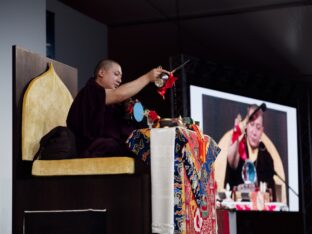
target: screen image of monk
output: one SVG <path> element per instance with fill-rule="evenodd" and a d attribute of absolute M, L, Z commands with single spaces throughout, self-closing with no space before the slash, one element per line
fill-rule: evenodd
<path fill-rule="evenodd" d="M 265 182 L 271 193 L 272 201 L 278 201 L 287 204 L 287 197 L 285 181 L 287 177 L 287 133 L 286 114 L 280 111 L 269 109 L 263 111 L 258 105 L 246 103 L 242 103 L 204 95 L 203 98 L 203 106 L 206 111 L 203 112 L 203 128 L 205 133 L 214 137 L 218 143 L 221 151 L 216 160 L 215 165 L 215 176 L 219 192 L 228 184 L 232 188 L 244 183 L 242 176 L 242 169 L 246 160 L 249 160 L 255 165 L 257 176 L 256 186 L 260 186 L 260 182 Z"/>
<path fill-rule="evenodd" d="M 266 147 L 264 142 L 261 141 L 262 135 L 264 131 L 263 120 L 264 122 L 263 114 L 263 110 L 256 105 L 250 105 L 247 111 L 247 115 L 243 121 L 240 114 L 236 117 L 232 134 L 232 138 L 227 153 L 227 162 L 225 180 L 225 184 L 229 183 L 230 187 L 232 188 L 244 183 L 242 174 L 244 163 L 249 159 L 254 165 L 256 170 L 257 186 L 261 182 L 265 182 L 271 191 L 272 200 L 276 201 L 275 183 L 273 178 L 275 174 L 275 171 L 273 159 Z"/>

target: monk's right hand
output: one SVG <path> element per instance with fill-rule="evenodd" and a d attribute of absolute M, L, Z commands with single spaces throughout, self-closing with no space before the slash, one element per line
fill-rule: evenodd
<path fill-rule="evenodd" d="M 161 75 L 162 74 L 164 73 L 169 75 L 170 73 L 169 71 L 162 69 L 162 67 L 160 66 L 158 67 L 153 69 L 146 74 L 146 75 L 148 78 L 150 82 L 155 82 Z"/>

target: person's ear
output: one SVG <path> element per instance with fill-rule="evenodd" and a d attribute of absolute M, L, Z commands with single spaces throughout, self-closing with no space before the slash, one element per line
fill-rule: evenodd
<path fill-rule="evenodd" d="M 103 77 L 105 72 L 105 70 L 106 69 L 103 68 L 99 69 L 98 75 L 99 73 L 100 77 Z"/>

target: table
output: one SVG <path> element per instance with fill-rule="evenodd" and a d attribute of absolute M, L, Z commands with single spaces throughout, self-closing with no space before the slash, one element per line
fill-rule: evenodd
<path fill-rule="evenodd" d="M 214 173 L 212 165 L 220 151 L 219 147 L 211 137 L 204 136 L 208 143 L 206 147 L 206 156 L 204 161 L 200 160 L 199 153 L 199 144 L 198 137 L 196 133 L 185 128 L 180 127 L 160 128 L 148 130 L 135 130 L 129 138 L 128 141 L 130 148 L 138 157 L 147 163 L 151 163 L 152 195 L 152 233 L 217 233 L 217 220 L 215 199 L 216 197 L 216 183 L 214 179 Z"/>
<path fill-rule="evenodd" d="M 259 206 L 258 204 L 254 204 L 253 202 L 241 202 L 227 201 L 223 201 L 219 206 L 225 209 L 227 209 L 239 211 L 270 211 L 268 212 L 277 211 L 275 212 L 284 211 L 289 211 L 289 209 L 287 205 L 283 203 L 277 202 L 268 202 L 264 203 Z"/>

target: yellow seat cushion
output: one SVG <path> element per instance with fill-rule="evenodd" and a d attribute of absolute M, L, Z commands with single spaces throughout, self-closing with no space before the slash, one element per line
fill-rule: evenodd
<path fill-rule="evenodd" d="M 23 98 L 22 119 L 22 160 L 33 160 L 34 156 L 39 148 L 39 143 L 41 138 L 52 129 L 57 126 L 65 126 L 68 112 L 73 100 L 72 96 L 67 88 L 55 71 L 52 63 L 50 63 L 48 71 L 37 77 L 30 82 L 26 90 Z"/>
<path fill-rule="evenodd" d="M 53 176 L 76 175 L 94 175 L 117 174 L 134 174 L 135 170 L 135 162 L 133 158 L 127 157 L 107 157 L 103 158 L 83 158 L 75 159 L 53 160 L 34 160 L 32 170 L 32 175 L 37 176 Z"/>

